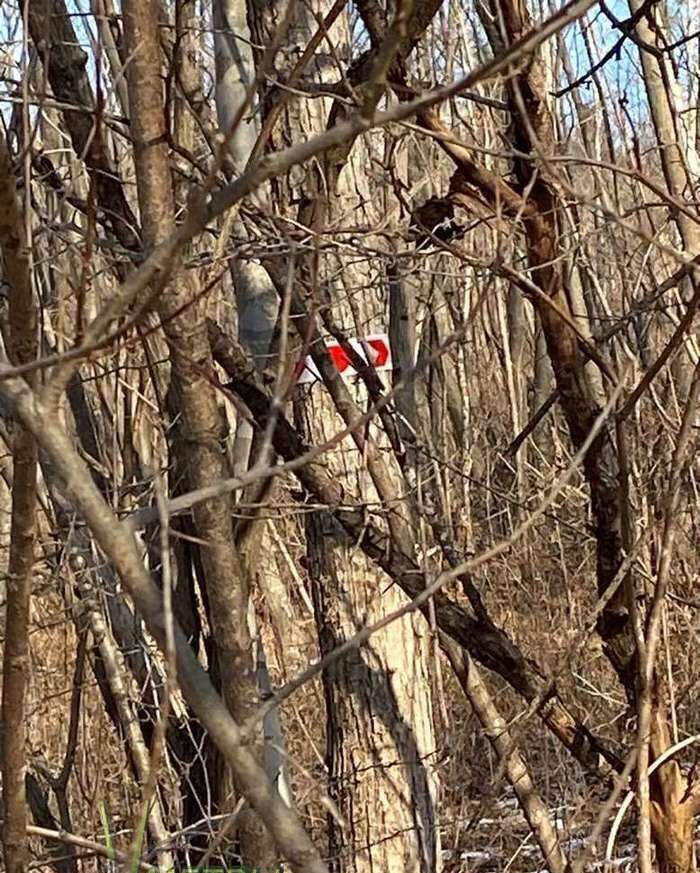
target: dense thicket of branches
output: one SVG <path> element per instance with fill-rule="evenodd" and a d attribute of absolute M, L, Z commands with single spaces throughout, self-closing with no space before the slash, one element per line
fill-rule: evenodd
<path fill-rule="evenodd" d="M 695 818 L 700 814 L 698 675 L 698 465 L 700 359 L 694 319 L 700 298 L 700 66 L 691 5 L 631 0 L 628 8 L 584 0 L 557 7 L 517 0 L 121 0 L 20 0 L 3 5 L 0 150 L 1 352 L 0 369 L 0 547 L 2 551 L 2 847 L 6 870 L 221 869 L 421 873 L 472 868 L 579 871 L 627 856 L 642 873 L 693 873 Z M 386 335 L 391 366 L 379 366 L 366 339 Z"/>

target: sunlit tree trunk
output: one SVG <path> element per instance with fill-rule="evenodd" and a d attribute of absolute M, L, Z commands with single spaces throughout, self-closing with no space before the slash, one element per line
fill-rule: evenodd
<path fill-rule="evenodd" d="M 352 651 L 323 672 L 326 707 L 326 757 L 329 795 L 334 807 L 328 816 L 329 862 L 336 871 L 433 871 L 441 867 L 436 815 L 436 781 L 433 768 L 435 750 L 428 669 L 428 628 L 423 617 L 406 617 L 374 635 L 368 647 Z M 327 513 L 315 511 L 306 521 L 308 572 L 322 656 L 363 628 L 406 602 L 403 594 L 363 555 Z M 316 258 L 306 257 L 297 271 L 294 289 L 311 313 L 320 302 L 327 308 L 322 315 L 349 337 L 387 329 L 388 309 L 370 303 L 358 289 L 383 280 L 364 268 L 344 269 L 338 279 L 342 261 L 333 256 Z M 275 182 L 275 206 L 278 214 L 295 216 L 289 201 L 302 200 L 297 219 L 317 233 L 333 223 L 365 220 L 359 205 L 367 184 L 367 153 L 360 143 L 338 177 L 313 169 Z M 344 425 L 325 386 L 320 383 L 295 390 L 295 418 L 312 443 L 322 442 Z M 376 504 L 377 497 L 361 453 L 346 442 L 328 454 L 329 467 L 353 496 Z M 327 124 L 328 101 L 315 100 L 305 107 L 287 106 L 274 137 L 276 142 L 296 142 L 322 129 Z M 297 6 L 289 38 L 305 46 L 316 25 L 302 8 Z M 334 75 L 333 61 L 322 52 L 311 68 L 322 81 Z M 347 32 L 342 18 L 331 30 L 335 46 L 341 55 L 347 51 Z M 281 17 L 279 6 L 257 25 L 270 38 L 272 21 Z M 366 404 L 365 390 L 346 385 L 352 403 Z M 400 481 L 395 481 L 396 493 L 401 493 Z M 379 438 L 372 427 L 371 442 Z M 319 8 L 323 15 L 331 4 Z"/>
<path fill-rule="evenodd" d="M 29 675 L 29 627 L 36 530 L 37 495 L 37 447 L 33 437 L 17 422 L 12 436 L 13 466 L 12 501 L 2 671 L 2 704 L 0 728 L 3 816 L 2 839 L 5 868 L 9 873 L 27 873 L 29 859 L 25 781 L 27 770 L 27 690 Z M 30 252 L 24 214 L 17 197 L 10 153 L 4 137 L 0 139 L 0 249 L 3 278 L 9 288 L 9 360 L 16 365 L 29 363 L 37 357 L 36 311 L 33 296 Z M 36 374 L 29 378 L 36 385 Z"/>
<path fill-rule="evenodd" d="M 187 273 L 181 270 L 158 296 L 158 309 L 172 365 L 171 388 L 180 411 L 178 426 L 187 484 L 191 489 L 218 482 L 229 474 L 222 444 L 226 434 L 225 425 L 209 375 L 212 362 L 204 314 L 197 300 L 195 284 Z M 201 565 L 222 695 L 231 713 L 241 724 L 259 702 L 248 619 L 249 589 L 234 542 L 229 495 L 200 504 L 194 511 L 195 530 L 202 544 Z M 151 248 L 166 238 L 174 229 L 175 214 L 173 184 L 164 133 L 165 118 L 161 74 L 161 50 L 158 38 L 158 7 L 155 0 L 124 3 L 125 42 L 131 54 L 128 77 L 132 130 L 135 142 L 137 188 L 145 241 Z M 248 806 L 241 810 L 236 825 L 244 864 L 268 863 L 275 850 L 263 823 Z M 251 744 L 262 761 L 262 731 Z M 225 809 L 235 804 L 234 798 L 219 796 L 219 801 Z"/>

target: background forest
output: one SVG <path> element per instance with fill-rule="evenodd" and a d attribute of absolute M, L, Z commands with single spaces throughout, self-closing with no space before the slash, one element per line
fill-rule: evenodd
<path fill-rule="evenodd" d="M 695 2 L 575 0 L 564 5 L 503 0 L 4 0 L 0 33 L 0 506 L 2 682 L 2 858 L 7 873 L 201 869 L 354 873 L 629 870 L 692 873 L 700 802 L 700 630 L 698 449 L 700 364 L 695 318 L 700 300 L 700 9 Z"/>

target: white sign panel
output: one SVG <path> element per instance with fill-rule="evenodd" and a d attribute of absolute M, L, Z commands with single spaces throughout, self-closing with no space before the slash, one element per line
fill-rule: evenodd
<path fill-rule="evenodd" d="M 349 340 L 349 344 L 365 362 L 371 365 L 378 371 L 387 371 L 392 369 L 392 360 L 389 339 L 386 334 L 374 334 L 359 340 L 354 338 Z M 325 340 L 326 346 L 331 359 L 342 376 L 348 378 L 357 374 L 344 350 L 337 341 Z M 321 377 L 311 357 L 307 356 L 305 360 L 299 364 L 297 382 L 302 384 L 320 381 Z"/>

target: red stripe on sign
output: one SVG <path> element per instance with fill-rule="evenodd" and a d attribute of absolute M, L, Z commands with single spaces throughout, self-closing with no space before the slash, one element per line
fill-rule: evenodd
<path fill-rule="evenodd" d="M 387 362 L 389 355 L 389 350 L 386 342 L 382 339 L 372 339 L 368 341 L 368 345 L 372 348 L 374 352 L 372 364 L 376 367 L 381 367 Z"/>
<path fill-rule="evenodd" d="M 340 345 L 332 345 L 328 347 L 328 351 L 337 369 L 341 374 L 350 364 L 350 360 L 346 353 Z"/>

